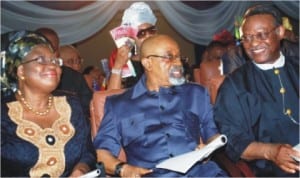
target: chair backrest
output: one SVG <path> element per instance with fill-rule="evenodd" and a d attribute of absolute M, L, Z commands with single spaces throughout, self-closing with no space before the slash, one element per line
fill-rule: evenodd
<path fill-rule="evenodd" d="M 94 139 L 97 133 L 103 117 L 104 115 L 104 106 L 106 99 L 107 96 L 109 96 L 122 93 L 126 90 L 124 89 L 112 89 L 114 90 L 110 90 L 100 91 L 94 92 L 92 99 L 90 103 L 90 110 L 91 116 L 90 120 L 91 126 L 91 131 L 92 139 Z M 123 161 L 126 161 L 126 157 L 125 153 L 123 149 L 121 149 L 118 158 Z"/>
<path fill-rule="evenodd" d="M 92 99 L 90 103 L 91 123 L 91 131 L 93 140 L 96 135 L 104 114 L 104 106 L 106 99 L 107 96 L 116 95 L 114 94 L 119 94 L 125 91 L 124 89 L 113 89 L 115 90 L 110 90 L 100 91 L 94 92 L 93 95 Z"/>

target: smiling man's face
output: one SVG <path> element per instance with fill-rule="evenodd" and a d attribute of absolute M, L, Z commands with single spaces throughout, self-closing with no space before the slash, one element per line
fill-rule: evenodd
<path fill-rule="evenodd" d="M 242 28 L 243 35 L 242 38 L 243 45 L 248 56 L 257 63 L 262 64 L 273 63 L 279 58 L 280 54 L 280 45 L 281 35 L 280 26 L 275 26 L 275 20 L 272 15 L 264 14 L 258 14 L 260 15 L 255 15 L 247 17 L 244 22 Z"/>

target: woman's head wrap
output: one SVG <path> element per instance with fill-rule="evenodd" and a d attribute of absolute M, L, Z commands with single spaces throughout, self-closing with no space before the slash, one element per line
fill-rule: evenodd
<path fill-rule="evenodd" d="M 149 5 L 143 2 L 135 2 L 137 3 L 133 3 L 130 7 L 125 10 L 122 19 L 122 25 L 126 25 L 138 28 L 138 26 L 142 24 L 147 23 L 154 25 L 156 24 L 157 19 L 154 14 Z"/>
<path fill-rule="evenodd" d="M 22 62 L 27 55 L 36 45 L 45 44 L 53 51 L 49 41 L 44 37 L 36 32 L 28 31 L 12 31 L 14 32 L 9 32 L 5 34 L 1 35 L 1 94 L 9 94 L 16 91 L 17 87 L 17 68 Z"/>

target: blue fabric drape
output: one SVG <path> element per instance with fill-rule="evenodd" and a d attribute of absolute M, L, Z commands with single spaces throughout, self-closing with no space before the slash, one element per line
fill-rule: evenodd
<path fill-rule="evenodd" d="M 79 9 L 73 10 L 56 10 L 47 8 L 25 1 L 1 1 L 1 33 L 21 29 L 35 30 L 39 27 L 50 27 L 57 31 L 61 40 L 61 44 L 70 44 L 78 42 L 88 38 L 98 32 L 107 25 L 117 12 L 129 7 L 132 2 L 128 1 L 96 1 Z M 240 1 L 224 1 L 211 8 L 203 10 L 197 10 L 179 1 L 146 1 L 154 10 L 159 10 L 176 31 L 188 40 L 196 44 L 207 45 L 211 40 L 213 35 L 223 29 L 233 32 L 235 16 L 241 16 L 248 7 L 256 3 L 273 3 L 281 10 L 294 19 L 299 20 L 299 1 L 270 1 L 266 2 Z"/>

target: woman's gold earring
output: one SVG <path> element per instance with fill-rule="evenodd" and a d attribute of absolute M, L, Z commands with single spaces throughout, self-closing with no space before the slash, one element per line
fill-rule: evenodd
<path fill-rule="evenodd" d="M 25 80 L 25 77 L 23 76 L 20 77 L 21 80 Z"/>

